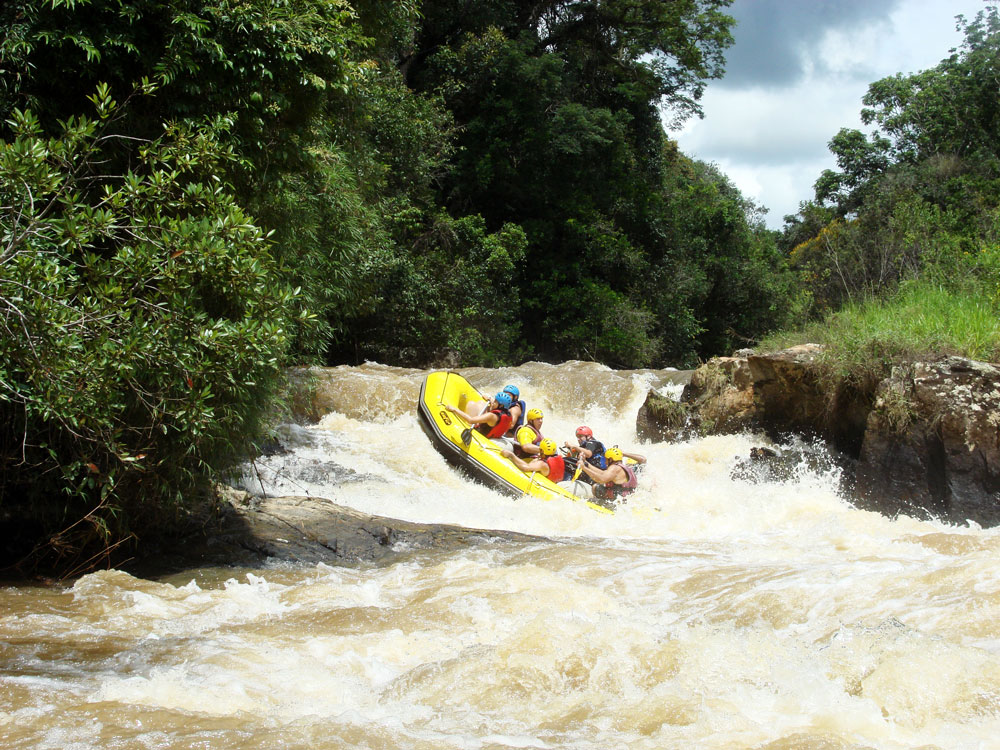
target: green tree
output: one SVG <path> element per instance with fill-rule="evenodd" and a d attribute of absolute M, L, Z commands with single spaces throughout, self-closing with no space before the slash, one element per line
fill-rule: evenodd
<path fill-rule="evenodd" d="M 455 168 L 441 186 L 444 205 L 455 215 L 480 214 L 491 232 L 510 222 L 520 224 L 527 236 L 526 257 L 509 283 L 521 291 L 521 320 L 526 342 L 539 357 L 587 357 L 626 367 L 663 362 L 678 350 L 664 347 L 662 332 L 688 313 L 679 309 L 655 310 L 642 282 L 666 256 L 662 234 L 655 230 L 664 209 L 662 182 L 663 111 L 678 122 L 699 112 L 698 100 L 707 81 L 720 75 L 732 20 L 721 12 L 728 2 L 692 0 L 683 2 L 492 2 L 471 4 L 446 1 L 424 3 L 424 18 L 411 50 L 400 58 L 401 68 L 412 88 L 441 94 L 459 127 Z"/>
<path fill-rule="evenodd" d="M 766 230 L 760 212 L 715 166 L 688 159 L 674 149 L 665 150 L 664 202 L 666 209 L 661 229 L 666 239 L 662 262 L 653 266 L 644 295 L 664 306 L 660 315 L 666 324 L 661 335 L 671 337 L 671 352 L 676 362 L 692 365 L 699 357 L 728 352 L 752 344 L 766 332 L 784 323 L 795 301 L 792 276 L 776 242 L 776 233 Z"/>
<path fill-rule="evenodd" d="M 986 271 L 968 262 L 991 237 L 1000 188 L 1000 153 L 997 146 L 1000 125 L 995 82 L 1000 76 L 1000 13 L 990 5 L 970 22 L 958 16 L 958 27 L 965 35 L 963 43 L 935 67 L 915 74 L 891 76 L 871 84 L 863 100 L 862 121 L 873 128 L 870 136 L 855 130 L 843 130 L 829 143 L 840 170 L 824 172 L 816 183 L 816 203 L 805 204 L 797 217 L 786 219 L 784 243 L 820 311 L 835 309 L 844 302 L 893 292 L 902 280 L 918 278 L 939 279 L 943 284 L 964 286 L 969 274 L 976 276 Z"/>
<path fill-rule="evenodd" d="M 5 119 L 15 106 L 35 110 L 44 133 L 56 134 L 59 122 L 83 110 L 85 94 L 104 81 L 116 92 L 129 91 L 142 76 L 158 84 L 159 94 L 129 108 L 115 124 L 121 136 L 155 139 L 166 122 L 193 122 L 225 112 L 233 124 L 224 136 L 239 158 L 220 166 L 240 203 L 273 231 L 273 251 L 284 276 L 303 291 L 293 304 L 301 313 L 291 332 L 297 353 L 318 357 L 345 311 L 358 302 L 353 274 L 364 241 L 378 242 L 380 228 L 358 195 L 357 177 L 344 167 L 352 158 L 331 141 L 327 118 L 332 107 L 344 106 L 358 86 L 359 62 L 354 53 L 366 44 L 349 4 L 341 0 L 213 0 L 84 0 L 43 2 L 12 0 L 0 12 L 8 30 L 0 42 L 0 60 L 6 86 L 0 93 L 0 114 Z M 108 152 L 111 165 L 126 168 L 131 151 Z"/>
<path fill-rule="evenodd" d="M 261 417 L 276 382 L 288 340 L 286 311 L 294 297 L 279 281 L 265 234 L 241 209 L 214 173 L 235 155 L 219 143 L 233 122 L 223 117 L 196 129 L 170 125 L 158 139 L 147 141 L 117 135 L 117 119 L 124 110 L 113 101 L 108 86 L 99 86 L 92 98 L 97 117 L 68 117 L 59 135 L 48 137 L 32 112 L 13 112 L 13 139 L 0 143 L 0 502 L 17 533 L 8 535 L 7 554 L 30 554 L 25 564 L 45 564 L 68 574 L 95 565 L 132 534 L 146 532 L 177 513 L 223 468 L 244 454 L 262 431 Z M 129 152 L 131 169 L 109 174 L 106 164 Z"/>
<path fill-rule="evenodd" d="M 527 353 L 520 339 L 518 290 L 504 285 L 524 258 L 525 237 L 517 225 L 508 225 L 493 233 L 487 233 L 483 219 L 475 215 L 456 220 L 441 212 L 425 227 L 412 252 L 405 253 L 391 247 L 367 256 L 361 268 L 364 283 L 370 288 L 370 311 L 353 319 L 350 335 L 337 353 L 340 360 L 358 361 L 367 358 L 410 366 L 421 366 L 432 361 L 488 366 L 511 364 L 524 360 Z"/>

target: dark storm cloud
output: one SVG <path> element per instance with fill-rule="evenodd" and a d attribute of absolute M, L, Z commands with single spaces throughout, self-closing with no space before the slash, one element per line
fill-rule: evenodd
<path fill-rule="evenodd" d="M 735 0 L 727 12 L 737 20 L 733 30 L 734 44 L 727 52 L 726 76 L 714 86 L 726 88 L 770 87 L 785 87 L 793 85 L 804 76 L 807 51 L 818 46 L 825 33 L 831 30 L 844 31 L 886 20 L 900 0 Z"/>

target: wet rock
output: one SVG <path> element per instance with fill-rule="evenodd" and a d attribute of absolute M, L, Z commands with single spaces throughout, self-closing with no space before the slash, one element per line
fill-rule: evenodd
<path fill-rule="evenodd" d="M 297 424 L 281 424 L 276 429 L 276 437 L 283 450 L 277 453 L 284 455 L 288 453 L 288 448 L 305 447 L 323 447 L 325 440 L 329 440 L 328 436 Z"/>
<path fill-rule="evenodd" d="M 270 437 L 260 442 L 257 448 L 257 454 L 263 456 L 273 456 L 286 455 L 290 452 L 276 437 Z"/>
<path fill-rule="evenodd" d="M 805 344 L 768 354 L 749 354 L 747 358 L 754 404 L 753 424 L 773 437 L 790 433 L 818 437 L 826 441 L 838 452 L 856 458 L 859 454 L 877 382 L 859 384 L 836 379 L 828 373 L 820 360 L 822 347 L 815 344 Z"/>
<path fill-rule="evenodd" d="M 783 446 L 756 446 L 750 449 L 749 455 L 738 459 L 730 473 L 732 479 L 756 484 L 765 482 L 780 483 L 796 480 L 805 474 L 825 474 L 837 471 L 841 466 L 836 454 L 832 454 L 822 442 L 806 442 L 799 440 L 793 440 Z"/>
<path fill-rule="evenodd" d="M 299 460 L 296 465 L 294 478 L 297 482 L 315 484 L 334 484 L 339 485 L 354 482 L 381 480 L 379 478 L 367 473 L 360 473 L 349 467 L 343 466 L 332 461 L 310 460 L 312 461 Z"/>
<path fill-rule="evenodd" d="M 663 419 L 660 415 L 667 410 L 648 410 L 645 424 L 640 425 L 645 435 L 660 435 L 665 439 L 678 439 L 700 434 L 729 434 L 761 431 L 775 441 L 791 434 L 824 439 L 838 451 L 855 457 L 859 455 L 867 418 L 874 397 L 875 383 L 863 388 L 851 384 L 834 382 L 826 373 L 819 359 L 822 349 L 817 344 L 805 344 L 775 353 L 753 354 L 741 349 L 740 356 L 714 358 L 694 372 L 680 399 L 685 421 L 682 430 L 676 427 L 677 422 Z"/>
<path fill-rule="evenodd" d="M 755 483 L 762 482 L 783 482 L 793 477 L 796 463 L 781 454 L 778 450 L 766 447 L 752 447 L 748 457 L 739 459 L 730 473 L 731 479 Z"/>
<path fill-rule="evenodd" d="M 527 536 L 433 524 L 421 524 L 364 514 L 320 498 L 298 497 L 265 498 L 249 506 L 237 509 L 237 515 L 246 523 L 248 534 L 241 541 L 242 545 L 259 551 L 268 558 L 303 562 L 382 562 L 410 551 L 427 548 L 455 548 L 502 538 L 528 539 Z"/>
<path fill-rule="evenodd" d="M 637 435 L 640 440 L 650 442 L 677 441 L 703 432 L 734 433 L 747 429 L 753 417 L 753 398 L 746 360 L 738 357 L 716 358 L 689 374 L 679 402 L 663 395 L 654 390 L 650 391 L 637 416 Z"/>
<path fill-rule="evenodd" d="M 682 393 L 681 402 L 688 406 L 689 414 L 697 414 L 698 432 L 722 434 L 741 432 L 751 428 L 756 415 L 751 375 L 747 360 L 741 357 L 719 357 L 696 370 Z"/>
<path fill-rule="evenodd" d="M 801 432 L 813 430 L 822 423 L 827 404 L 825 395 L 815 363 L 823 348 L 814 344 L 806 344 L 768 355 L 749 355 L 746 359 L 746 366 L 749 373 L 744 386 L 750 391 L 753 404 L 753 419 L 773 432 Z"/>
<path fill-rule="evenodd" d="M 361 472 L 332 460 L 315 456 L 336 452 L 340 442 L 333 434 L 286 423 L 277 428 L 276 433 L 280 449 L 267 454 L 263 454 L 241 466 L 238 472 L 227 481 L 230 485 L 258 496 L 273 495 L 311 495 L 316 488 L 343 485 L 362 482 L 381 482 L 385 479 L 369 473 Z"/>
<path fill-rule="evenodd" d="M 638 411 L 636 426 L 636 432 L 639 439 L 646 442 L 673 442 L 683 439 L 689 431 L 688 409 L 685 405 L 654 390 L 650 390 L 645 401 Z"/>
<path fill-rule="evenodd" d="M 890 515 L 901 512 L 930 515 L 961 523 L 968 519 L 986 525 L 1000 524 L 1000 367 L 957 357 L 897 366 L 887 378 L 858 384 L 832 378 L 820 362 L 821 347 L 810 344 L 770 354 L 743 353 L 739 356 L 712 360 L 694 373 L 677 409 L 672 410 L 648 398 L 636 430 L 648 439 L 677 440 L 695 434 L 717 434 L 760 431 L 776 441 L 790 434 L 824 440 L 846 472 L 844 482 L 853 499 Z"/>
<path fill-rule="evenodd" d="M 1000 367 L 953 356 L 937 361 L 894 367 L 891 376 L 880 383 L 868 418 L 857 476 L 858 491 L 871 501 L 889 497 L 908 508 L 921 509 L 934 516 L 961 523 L 968 518 L 985 525 L 1000 524 Z"/>
<path fill-rule="evenodd" d="M 156 550 L 152 559 L 135 563 L 133 569 L 146 576 L 208 565 L 231 566 L 257 566 L 276 561 L 312 564 L 323 562 L 330 564 L 390 563 L 414 551 L 425 549 L 457 549 L 473 545 L 533 540 L 531 536 L 509 532 L 471 529 L 441 524 L 423 524 L 369 515 L 317 497 L 284 497 L 262 498 L 232 488 L 220 488 L 220 495 L 210 522 L 203 522 L 202 532 L 194 534 L 170 551 Z"/>

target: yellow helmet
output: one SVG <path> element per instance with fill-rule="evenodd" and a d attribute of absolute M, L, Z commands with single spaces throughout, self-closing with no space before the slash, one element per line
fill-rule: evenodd
<path fill-rule="evenodd" d="M 516 432 L 516 437 L 518 444 L 522 445 L 527 444 L 533 444 L 538 435 L 530 426 L 523 426 Z"/>
<path fill-rule="evenodd" d="M 552 439 L 543 439 L 539 446 L 542 454 L 548 456 L 556 455 L 557 447 L 556 442 Z"/>
<path fill-rule="evenodd" d="M 528 410 L 525 419 L 530 422 L 535 419 L 540 419 L 544 417 L 544 416 L 541 410 L 537 408 L 533 408 Z"/>
<path fill-rule="evenodd" d="M 610 461 L 621 461 L 623 458 L 623 453 L 618 446 L 613 446 L 605 451 L 605 457 Z"/>

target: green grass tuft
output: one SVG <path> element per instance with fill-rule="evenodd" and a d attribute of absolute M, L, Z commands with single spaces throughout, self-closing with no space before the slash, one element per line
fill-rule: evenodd
<path fill-rule="evenodd" d="M 992 304 L 981 295 L 960 294 L 926 281 L 907 282 L 891 297 L 850 304 L 819 322 L 815 322 L 796 330 L 775 333 L 761 341 L 758 350 L 773 351 L 808 342 L 823 344 L 825 350 L 824 359 L 836 374 L 853 379 L 886 372 L 892 364 L 934 358 L 944 355 L 957 355 L 993 363 L 1000 360 L 1000 319 Z"/>

